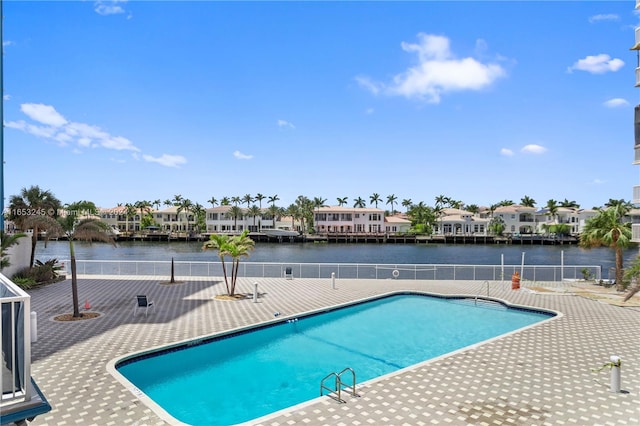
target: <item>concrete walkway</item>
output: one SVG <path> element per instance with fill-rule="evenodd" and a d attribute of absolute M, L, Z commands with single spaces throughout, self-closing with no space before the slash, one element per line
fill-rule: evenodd
<path fill-rule="evenodd" d="M 633 425 L 640 424 L 640 308 L 618 306 L 551 286 L 552 291 L 510 290 L 510 283 L 491 283 L 490 295 L 513 303 L 560 311 L 561 317 L 452 355 L 443 357 L 385 378 L 368 382 L 358 389 L 360 396 L 342 405 L 326 397 L 253 423 L 267 426 L 302 425 Z M 32 344 L 32 374 L 53 407 L 52 411 L 35 419 L 33 425 L 164 425 L 168 424 L 106 370 L 108 362 L 129 353 L 251 324 L 273 320 L 276 310 L 286 316 L 398 290 L 414 290 L 437 293 L 477 295 L 481 282 L 448 282 L 385 280 L 338 280 L 335 291 L 329 279 L 258 279 L 261 296 L 258 304 L 249 299 L 231 302 L 215 300 L 214 296 L 225 292 L 221 281 L 192 279 L 180 284 L 164 285 L 157 279 L 80 279 L 79 286 L 81 305 L 88 299 L 93 311 L 102 313 L 100 318 L 73 322 L 52 321 L 54 316 L 71 311 L 71 289 L 69 280 L 32 290 L 32 309 L 38 313 L 38 341 Z M 614 354 L 622 357 L 622 393 L 610 393 L 609 388 L 609 370 L 595 373 L 591 370 L 603 365 Z M 148 315 L 133 315 L 136 294 L 148 294 L 158 307 Z M 252 293 L 254 280 L 239 281 L 239 292 Z M 217 424 L 203 420 L 202 425 Z"/>

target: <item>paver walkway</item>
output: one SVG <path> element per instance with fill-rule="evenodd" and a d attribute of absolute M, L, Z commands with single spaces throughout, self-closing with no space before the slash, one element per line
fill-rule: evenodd
<path fill-rule="evenodd" d="M 327 396 L 253 423 L 270 426 L 291 425 L 580 425 L 640 425 L 640 309 L 636 307 L 619 307 L 590 298 L 557 291 L 535 293 L 526 289 L 511 291 L 509 283 L 491 283 L 490 295 L 513 303 L 561 311 L 561 317 L 452 355 L 446 356 L 382 379 L 368 382 L 358 389 L 360 396 L 340 405 Z M 168 424 L 106 370 L 108 362 L 129 353 L 273 319 L 276 311 L 286 316 L 398 290 L 414 290 L 446 294 L 477 294 L 482 285 L 478 282 L 448 282 L 385 280 L 337 280 L 333 290 L 329 279 L 258 279 L 261 296 L 258 304 L 249 299 L 230 302 L 215 300 L 213 296 L 224 293 L 224 285 L 219 281 L 193 279 L 177 285 L 163 285 L 156 279 L 121 279 L 81 279 L 79 285 L 81 305 L 88 299 L 92 309 L 102 314 L 99 318 L 75 322 L 52 321 L 54 315 L 69 312 L 71 307 L 70 281 L 66 281 L 32 290 L 32 309 L 38 313 L 38 341 L 32 344 L 32 374 L 53 407 L 52 411 L 35 419 L 33 425 L 163 425 Z M 591 370 L 609 360 L 610 355 L 622 356 L 622 393 L 609 392 L 609 371 L 595 373 Z M 136 294 L 148 294 L 158 307 L 148 315 L 133 315 Z M 253 280 L 239 280 L 239 292 L 253 293 Z M 203 420 L 202 425 L 216 424 Z"/>

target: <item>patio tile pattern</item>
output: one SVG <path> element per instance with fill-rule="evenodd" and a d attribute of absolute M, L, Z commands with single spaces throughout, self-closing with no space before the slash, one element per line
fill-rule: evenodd
<path fill-rule="evenodd" d="M 251 423 L 268 426 L 305 425 L 640 425 L 640 308 L 620 307 L 567 293 L 536 293 L 525 289 L 512 291 L 509 283 L 491 283 L 490 295 L 513 303 L 560 311 L 563 315 L 556 319 L 414 367 L 358 386 L 359 397 L 347 397 L 347 403 L 341 405 L 327 396 Z M 219 280 L 186 278 L 183 284 L 165 285 L 156 278 L 147 278 L 81 278 L 79 285 L 81 305 L 88 299 L 92 310 L 102 314 L 99 318 L 74 322 L 53 321 L 53 316 L 71 311 L 71 292 L 69 280 L 32 290 L 32 310 L 38 313 L 38 340 L 32 344 L 32 374 L 53 407 L 53 411 L 35 418 L 32 425 L 164 425 L 168 424 L 106 370 L 109 361 L 126 354 L 251 324 L 272 320 L 276 311 L 287 316 L 398 290 L 413 290 L 445 294 L 465 294 L 474 296 L 483 288 L 480 282 L 380 280 L 336 280 L 336 289 L 332 289 L 331 279 L 240 279 L 238 292 L 252 294 L 254 280 L 259 283 L 259 300 L 222 301 L 213 299 L 215 295 L 224 293 L 224 284 Z M 622 393 L 609 392 L 609 370 L 594 373 L 612 355 L 622 356 Z M 155 312 L 133 314 L 136 294 L 147 294 L 156 304 Z M 203 420 L 202 425 L 216 425 L 215 421 Z"/>

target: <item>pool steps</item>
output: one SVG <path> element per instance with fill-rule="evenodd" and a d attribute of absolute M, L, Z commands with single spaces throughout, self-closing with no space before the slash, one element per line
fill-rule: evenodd
<path fill-rule="evenodd" d="M 330 396 L 335 399 L 342 404 L 347 402 L 341 398 L 341 393 L 343 389 L 347 389 L 350 387 L 342 382 L 342 375 L 347 372 L 350 372 L 352 377 L 351 395 L 355 397 L 359 396 L 356 391 L 356 373 L 352 368 L 348 367 L 339 372 L 340 373 L 333 372 L 324 377 L 321 381 L 320 386 L 320 396 L 324 396 L 324 389 L 337 396 Z M 332 377 L 336 378 L 335 379 L 334 384 L 334 388 L 327 387 L 325 384 L 325 381 Z"/>

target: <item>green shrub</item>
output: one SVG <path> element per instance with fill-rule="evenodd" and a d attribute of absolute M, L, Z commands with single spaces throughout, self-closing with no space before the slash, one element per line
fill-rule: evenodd
<path fill-rule="evenodd" d="M 24 277 L 15 277 L 11 280 L 21 288 L 25 290 L 27 290 L 34 286 L 37 283 L 32 278 Z"/>

